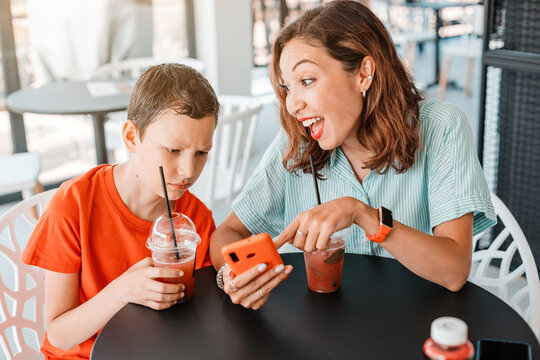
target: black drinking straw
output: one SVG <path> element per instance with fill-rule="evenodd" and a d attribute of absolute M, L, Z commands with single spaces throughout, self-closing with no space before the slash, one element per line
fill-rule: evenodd
<path fill-rule="evenodd" d="M 322 204 L 321 203 L 317 179 L 317 175 L 315 171 L 314 161 L 313 159 L 313 155 L 310 154 L 310 161 L 312 172 L 314 184 L 317 200 L 318 205 Z"/>
<path fill-rule="evenodd" d="M 171 211 L 168 196 L 165 179 L 164 177 L 163 168 L 161 165 L 159 168 L 160 172 L 163 190 L 165 199 L 168 216 L 171 229 L 171 231 L 173 242 L 175 249 L 175 255 L 176 259 L 179 259 L 179 255 L 177 249 L 177 243 L 174 228 Z"/>

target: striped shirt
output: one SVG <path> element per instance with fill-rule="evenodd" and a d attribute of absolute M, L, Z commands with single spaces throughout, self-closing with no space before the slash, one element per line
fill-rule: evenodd
<path fill-rule="evenodd" d="M 335 149 L 321 173 L 326 180 L 319 181 L 319 189 L 322 202 L 349 196 L 358 199 L 372 207 L 383 206 L 393 211 L 394 220 L 431 235 L 432 229 L 440 224 L 460 217 L 470 212 L 474 213 L 473 233 L 477 234 L 496 224 L 496 216 L 490 198 L 490 193 L 473 145 L 472 131 L 464 113 L 454 105 L 436 100 L 426 100 L 421 103 L 419 121 L 421 148 L 416 151 L 414 166 L 400 174 L 391 168 L 385 175 L 370 171 L 366 178 L 360 183 L 345 155 L 339 147 Z M 266 151 L 261 162 L 231 206 L 234 212 L 251 233 L 267 232 L 273 237 L 278 236 L 297 215 L 317 203 L 312 175 L 298 171 L 296 175 L 283 169 L 282 160 L 287 143 L 287 136 L 282 130 Z M 383 247 L 368 240 L 364 230 L 358 226 L 353 225 L 346 241 L 346 252 L 392 257 Z"/>

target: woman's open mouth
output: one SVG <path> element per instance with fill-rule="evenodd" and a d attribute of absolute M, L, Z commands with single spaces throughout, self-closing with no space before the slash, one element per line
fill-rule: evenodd
<path fill-rule="evenodd" d="M 302 122 L 303 126 L 308 127 L 309 125 L 310 129 L 311 135 L 313 139 L 318 140 L 322 135 L 324 128 L 324 118 L 320 117 L 312 117 L 308 118 L 304 118 L 299 120 Z"/>
<path fill-rule="evenodd" d="M 324 126 L 324 120 L 320 120 L 315 123 L 311 125 L 310 124 L 311 135 L 313 139 L 318 140 L 321 138 L 323 132 Z"/>

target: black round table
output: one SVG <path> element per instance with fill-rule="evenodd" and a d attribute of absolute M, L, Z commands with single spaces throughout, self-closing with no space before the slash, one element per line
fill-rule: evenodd
<path fill-rule="evenodd" d="M 91 114 L 93 121 L 97 164 L 108 162 L 105 140 L 104 125 L 107 113 L 126 110 L 128 105 L 130 93 L 133 81 L 128 80 L 116 81 L 112 80 L 107 82 L 95 81 L 73 81 L 54 83 L 37 88 L 25 88 L 14 92 L 7 96 L 6 105 L 11 111 L 22 114 L 26 112 L 39 114 L 70 115 Z M 106 84 L 106 90 L 93 95 L 88 88 Z"/>
<path fill-rule="evenodd" d="M 442 316 L 454 316 L 463 319 L 469 325 L 469 337 L 475 346 L 478 339 L 484 337 L 528 342 L 532 348 L 533 358 L 540 359 L 540 347 L 532 331 L 524 320 L 499 298 L 469 282 L 459 292 L 454 293 L 414 275 L 395 260 L 370 256 L 347 254 L 345 258 L 341 290 L 332 294 L 319 294 L 308 291 L 302 254 L 283 254 L 283 261 L 295 267 L 289 278 L 275 289 L 264 307 L 257 311 L 249 310 L 233 304 L 215 284 L 215 270 L 209 267 L 196 271 L 195 294 L 191 302 L 174 306 L 168 310 L 156 311 L 142 306 L 130 304 L 126 306 L 113 317 L 98 336 L 91 355 L 91 360 L 118 359 L 379 359 L 422 359 L 422 345 L 429 336 L 431 321 Z"/>

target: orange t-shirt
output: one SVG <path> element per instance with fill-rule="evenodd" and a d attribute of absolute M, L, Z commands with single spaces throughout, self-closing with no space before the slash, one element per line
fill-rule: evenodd
<path fill-rule="evenodd" d="M 146 257 L 151 256 L 150 250 L 146 248 L 145 243 L 149 235 L 152 223 L 138 218 L 126 207 L 117 191 L 113 177 L 113 165 L 106 164 L 95 168 L 85 174 L 64 183 L 54 195 L 33 232 L 21 258 L 24 263 L 56 272 L 80 274 L 79 299 L 81 304 L 90 299 L 134 264 Z M 196 254 L 196 269 L 211 264 L 208 251 L 210 237 L 215 229 L 212 213 L 203 203 L 187 190 L 177 202 L 174 211 L 182 213 L 192 219 L 201 238 Z M 41 350 L 48 359 L 88 359 L 97 334 L 66 352 L 49 344 L 46 334 Z"/>

